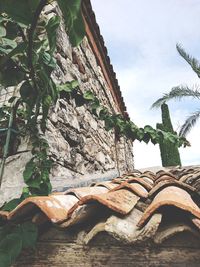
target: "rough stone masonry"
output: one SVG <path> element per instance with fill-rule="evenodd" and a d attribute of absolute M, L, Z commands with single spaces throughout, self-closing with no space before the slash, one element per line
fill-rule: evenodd
<path fill-rule="evenodd" d="M 114 133 L 105 131 L 104 123 L 95 117 L 86 106 L 77 107 L 74 101 L 61 98 L 51 110 L 49 116 L 46 137 L 50 145 L 49 152 L 54 162 L 53 168 L 51 174 L 51 180 L 54 188 L 60 189 L 67 186 L 72 186 L 84 181 L 88 182 L 95 179 L 107 179 L 132 170 L 133 166 L 132 142 L 122 137 L 116 142 Z M 53 77 L 56 83 L 62 84 L 68 81 L 78 80 L 82 92 L 89 90 L 93 91 L 103 105 L 107 107 L 111 113 L 119 113 L 119 107 L 115 100 L 103 73 L 101 68 L 98 63 L 89 41 L 86 36 L 80 46 L 76 48 L 72 48 L 62 22 L 57 34 L 58 41 L 56 53 L 57 67 L 54 73 Z M 31 157 L 31 145 L 27 140 L 23 140 L 18 148 L 18 152 L 26 150 L 29 152 L 20 153 L 10 156 L 7 160 L 2 187 L 0 191 L 0 206 L 5 201 L 20 196 L 22 187 L 24 186 L 22 175 L 26 163 Z M 54 6 L 49 6 L 46 11 L 47 16 L 52 16 L 52 12 L 61 14 L 59 10 Z"/>

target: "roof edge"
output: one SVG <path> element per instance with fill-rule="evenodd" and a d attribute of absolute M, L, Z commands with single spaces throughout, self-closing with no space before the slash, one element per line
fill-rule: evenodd
<path fill-rule="evenodd" d="M 121 113 L 125 118 L 129 119 L 129 114 L 128 116 L 127 110 L 120 88 L 117 78 L 110 60 L 110 58 L 108 55 L 108 51 L 105 45 L 105 43 L 102 35 L 101 34 L 99 26 L 97 23 L 95 15 L 90 0 L 83 0 L 82 3 L 82 10 L 86 27 L 86 34 L 91 45 L 96 58 L 98 63 L 101 67 L 105 78 L 110 88 L 113 97 Z"/>

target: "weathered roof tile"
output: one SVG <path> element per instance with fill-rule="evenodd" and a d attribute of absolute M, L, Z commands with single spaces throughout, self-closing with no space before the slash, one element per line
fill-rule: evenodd
<path fill-rule="evenodd" d="M 200 222 L 200 200 L 198 193 L 200 186 L 200 167 L 188 167 L 182 168 L 178 167 L 169 169 L 167 171 L 163 170 L 153 173 L 150 171 L 140 172 L 136 170 L 133 173 L 125 174 L 110 181 L 94 183 L 87 187 L 72 188 L 60 193 L 56 192 L 46 197 L 31 197 L 26 199 L 11 212 L 0 211 L 0 217 L 4 220 L 15 220 L 19 221 L 25 217 L 32 217 L 32 221 L 39 225 L 49 221 L 61 228 L 66 228 L 73 225 L 96 220 L 94 225 L 85 238 L 85 243 L 88 243 L 98 232 L 105 231 L 117 239 L 127 243 L 135 243 L 144 241 L 149 239 L 153 239 L 155 243 L 160 243 L 172 236 L 185 231 L 199 236 Z M 174 213 L 168 212 L 168 208 L 177 210 Z M 178 217 L 179 212 L 182 214 Z"/>
<path fill-rule="evenodd" d="M 138 226 L 143 226 L 152 215 L 154 213 L 161 207 L 164 206 L 174 206 L 181 209 L 191 213 L 195 216 L 200 219 L 200 211 L 199 207 L 195 204 L 191 197 L 189 193 L 182 189 L 176 186 L 168 186 L 161 191 L 157 194 L 152 202 L 149 206 L 145 211 L 139 223 L 138 222 Z"/>
<path fill-rule="evenodd" d="M 130 191 L 126 189 L 122 189 L 115 191 L 111 191 L 107 193 L 96 195 L 89 195 L 82 198 L 68 213 L 72 213 L 76 208 L 76 206 L 78 206 L 95 201 L 96 201 L 114 211 L 122 214 L 126 214 L 130 212 L 133 209 L 140 197 L 139 197 Z"/>

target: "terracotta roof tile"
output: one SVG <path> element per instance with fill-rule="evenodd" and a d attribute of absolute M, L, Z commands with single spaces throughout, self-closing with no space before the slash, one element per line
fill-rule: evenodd
<path fill-rule="evenodd" d="M 112 192 L 117 190 L 125 188 L 131 191 L 138 196 L 143 198 L 147 198 L 148 196 L 148 192 L 145 187 L 140 184 L 135 182 L 131 182 L 129 183 L 125 181 L 125 182 L 122 183 L 118 186 L 113 189 L 112 188 Z"/>
<path fill-rule="evenodd" d="M 178 181 L 173 178 L 169 178 L 171 179 L 164 180 L 160 180 L 160 182 L 159 183 L 155 183 L 155 185 L 149 193 L 149 197 L 151 198 L 156 196 L 158 192 L 159 192 L 165 188 L 169 186 L 174 185 L 178 187 L 182 188 L 191 193 L 196 192 L 196 189 L 195 188 L 184 183 Z"/>
<path fill-rule="evenodd" d="M 154 181 L 156 178 L 156 176 L 149 173 L 150 172 L 146 172 L 142 174 L 138 177 L 143 178 L 147 178 L 151 180 L 152 181 Z"/>
<path fill-rule="evenodd" d="M 111 181 L 107 182 L 104 182 L 94 183 L 90 186 L 101 186 L 107 188 L 109 190 L 114 189 L 112 188 L 116 187 L 116 183 L 110 182 Z"/>
<path fill-rule="evenodd" d="M 140 197 L 139 197 L 130 191 L 126 189 L 122 189 L 115 191 L 111 191 L 107 193 L 96 195 L 89 195 L 82 198 L 69 212 L 70 214 L 73 213 L 76 208 L 81 205 L 95 201 L 96 201 L 109 208 L 116 212 L 123 214 L 127 214 L 128 213 L 133 209 Z"/>
<path fill-rule="evenodd" d="M 167 174 L 161 176 L 158 176 L 160 177 L 155 180 L 155 184 L 158 184 L 159 182 L 166 181 L 176 180 L 177 179 L 172 176 Z"/>
<path fill-rule="evenodd" d="M 191 197 L 189 193 L 182 189 L 176 186 L 168 186 L 161 191 L 157 194 L 152 202 L 146 210 L 143 215 L 139 223 L 138 222 L 138 226 L 141 226 L 145 224 L 147 220 L 151 217 L 154 212 L 158 211 L 159 208 L 163 206 L 175 206 L 191 213 L 198 218 L 200 218 L 200 211 L 199 207 L 195 204 Z"/>
<path fill-rule="evenodd" d="M 186 231 L 197 236 L 200 232 L 200 198 L 197 193 L 200 187 L 200 167 L 187 167 L 183 168 L 177 167 L 152 173 L 151 171 L 141 172 L 135 170 L 133 173 L 125 174 L 110 181 L 97 182 L 85 187 L 72 188 L 60 193 L 56 192 L 46 197 L 31 197 L 26 199 L 11 212 L 0 211 L 0 217 L 4 220 L 24 220 L 24 217 L 32 217 L 32 221 L 39 225 L 49 221 L 61 228 L 66 228 L 73 225 L 96 220 L 89 232 L 85 237 L 84 242 L 88 243 L 98 232 L 105 231 L 115 238 L 127 243 L 135 243 L 144 241 L 150 239 L 156 243 L 160 243 L 178 233 Z M 177 210 L 173 213 L 167 212 L 168 208 Z M 179 213 L 182 215 L 177 217 Z"/>
<path fill-rule="evenodd" d="M 142 180 L 148 183 L 153 187 L 154 183 L 154 180 L 148 176 L 144 175 L 139 178 L 142 178 Z"/>
<path fill-rule="evenodd" d="M 175 180 L 176 178 L 172 173 L 168 172 L 166 172 L 162 170 L 163 171 L 157 172 L 155 180 L 157 181 L 155 182 L 158 182 L 162 180 L 174 178 Z"/>
<path fill-rule="evenodd" d="M 62 194 L 56 194 L 58 195 L 53 195 L 46 197 L 30 197 L 25 200 L 15 209 L 11 212 L 10 212 L 8 216 L 8 220 L 13 220 L 19 217 L 25 216 L 31 212 L 35 207 L 39 208 L 49 219 L 51 222 L 56 223 L 63 220 L 63 219 L 67 217 L 67 213 L 70 208 L 76 203 L 78 202 L 78 198 L 72 195 L 68 195 L 66 196 Z"/>
<path fill-rule="evenodd" d="M 190 172 L 189 174 L 187 173 L 183 175 L 182 175 L 180 179 L 178 180 L 182 182 L 187 182 L 187 179 L 193 176 Z"/>
<path fill-rule="evenodd" d="M 128 176 L 128 180 L 125 182 L 130 183 L 131 183 L 135 182 L 142 185 L 144 188 L 145 186 L 145 189 L 149 191 L 150 190 L 152 189 L 153 185 L 152 179 L 151 182 L 145 180 L 144 177 L 142 179 L 138 177 L 136 177 Z"/>
<path fill-rule="evenodd" d="M 86 187 L 71 189 L 69 189 L 63 193 L 66 195 L 72 194 L 74 195 L 79 199 L 80 199 L 85 196 L 90 195 L 100 194 L 105 193 L 109 191 L 109 189 L 108 189 L 104 186 L 105 187 L 101 186 L 97 185 L 99 186 L 90 187 Z"/>

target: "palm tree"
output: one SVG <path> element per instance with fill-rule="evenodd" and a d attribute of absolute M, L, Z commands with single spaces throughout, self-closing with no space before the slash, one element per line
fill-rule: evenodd
<path fill-rule="evenodd" d="M 200 100 L 200 87 L 196 85 L 191 88 L 190 88 L 186 85 L 181 85 L 179 86 L 173 87 L 169 93 L 165 93 L 163 96 L 153 103 L 151 108 L 156 108 L 161 107 L 162 104 L 170 100 L 180 100 L 183 98 L 188 97 L 192 97 Z M 185 121 L 180 130 L 179 135 L 184 137 L 190 132 L 191 128 L 195 125 L 197 121 L 200 117 L 200 110 L 197 110 L 188 117 Z M 177 44 L 176 46 L 177 50 L 179 53 L 186 61 L 191 67 L 197 75 L 199 79 L 200 77 L 200 64 L 197 59 L 196 59 L 185 52 L 181 45 Z"/>

